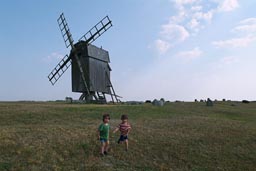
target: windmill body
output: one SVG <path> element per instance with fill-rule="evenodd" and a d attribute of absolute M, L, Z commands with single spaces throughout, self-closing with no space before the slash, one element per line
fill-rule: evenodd
<path fill-rule="evenodd" d="M 79 60 L 81 61 L 84 72 L 87 84 L 90 92 L 100 92 L 110 94 L 111 92 L 110 88 L 111 84 L 109 80 L 108 79 L 110 76 L 109 57 L 109 53 L 105 50 L 97 47 L 93 45 L 87 45 L 82 41 L 75 44 Z M 82 77 L 78 66 L 76 62 L 72 62 L 72 91 L 75 92 L 79 92 L 81 93 L 86 92 L 85 86 L 84 86 Z M 73 56 L 72 51 L 70 55 L 73 60 L 74 58 L 74 54 Z"/>
<path fill-rule="evenodd" d="M 112 101 L 121 102 L 115 92 L 110 80 L 110 73 L 111 69 L 109 64 L 110 60 L 108 51 L 91 44 L 95 40 L 100 36 L 112 26 L 112 24 L 108 16 L 105 17 L 84 35 L 78 42 L 74 44 L 71 34 L 66 21 L 63 14 L 61 14 L 58 20 L 59 26 L 63 36 L 66 47 L 71 47 L 70 54 L 65 56 L 57 65 L 48 76 L 50 82 L 54 85 L 57 81 L 67 69 L 71 66 L 72 86 L 72 91 L 82 93 L 79 99 L 84 101 L 89 102 L 95 101 L 101 103 L 106 103 L 106 94 L 111 95 Z"/>

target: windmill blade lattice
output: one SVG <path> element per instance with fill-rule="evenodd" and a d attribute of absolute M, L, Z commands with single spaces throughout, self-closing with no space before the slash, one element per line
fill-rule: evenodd
<path fill-rule="evenodd" d="M 57 21 L 59 25 L 59 27 L 61 31 L 65 44 L 67 48 L 70 46 L 72 46 L 74 41 L 70 32 L 70 30 L 67 23 L 63 13 L 62 13 L 58 19 Z"/>
<path fill-rule="evenodd" d="M 69 67 L 71 64 L 71 60 L 69 56 L 68 58 L 68 55 L 64 56 L 63 58 L 52 71 L 48 76 L 49 81 L 52 83 L 53 86 L 63 74 Z"/>
<path fill-rule="evenodd" d="M 112 23 L 108 16 L 105 17 L 93 27 L 84 35 L 79 39 L 79 41 L 83 40 L 87 42 L 87 44 L 91 44 L 94 41 L 99 37 L 111 27 L 112 27 Z"/>

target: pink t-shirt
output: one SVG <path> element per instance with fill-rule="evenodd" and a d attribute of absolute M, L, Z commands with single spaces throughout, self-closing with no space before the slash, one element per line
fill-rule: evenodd
<path fill-rule="evenodd" d="M 121 123 L 116 127 L 120 129 L 119 130 L 121 133 L 121 135 L 127 135 L 129 129 L 131 129 L 131 125 L 128 123 Z"/>

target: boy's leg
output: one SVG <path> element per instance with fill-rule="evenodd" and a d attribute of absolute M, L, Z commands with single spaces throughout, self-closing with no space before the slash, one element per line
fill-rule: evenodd
<path fill-rule="evenodd" d="M 109 141 L 108 139 L 105 143 L 104 150 L 103 152 L 108 152 L 109 145 Z"/>
<path fill-rule="evenodd" d="M 120 144 L 122 141 L 122 135 L 121 135 L 118 140 L 118 144 Z"/>
<path fill-rule="evenodd" d="M 106 143 L 102 141 L 101 144 L 101 154 L 104 154 L 105 146 Z"/>
<path fill-rule="evenodd" d="M 125 140 L 123 135 L 121 135 L 118 141 L 118 144 L 123 144 Z"/>
<path fill-rule="evenodd" d="M 125 142 L 126 147 L 126 151 L 128 151 L 128 139 L 126 139 Z"/>

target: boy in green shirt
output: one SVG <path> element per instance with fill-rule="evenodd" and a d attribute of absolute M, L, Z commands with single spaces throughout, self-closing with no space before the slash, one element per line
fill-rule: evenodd
<path fill-rule="evenodd" d="M 101 154 L 102 156 L 107 155 L 108 148 L 109 144 L 109 133 L 110 127 L 109 122 L 110 118 L 109 114 L 104 114 L 103 117 L 103 123 L 101 124 L 100 125 L 98 129 L 98 139 L 100 140 L 101 144 Z"/>

